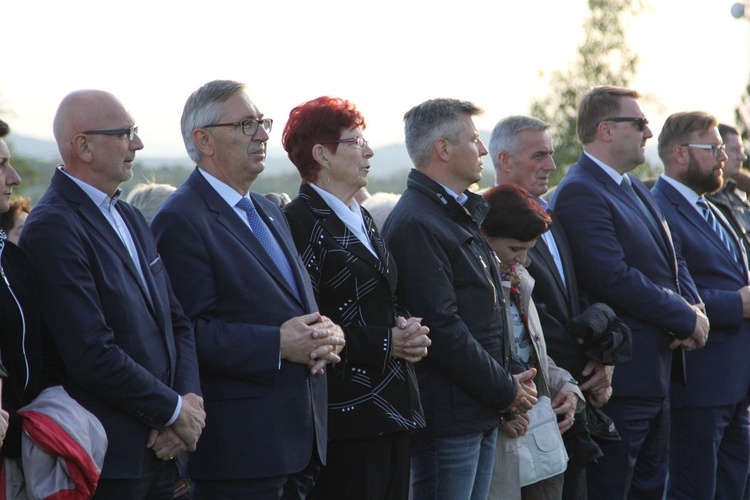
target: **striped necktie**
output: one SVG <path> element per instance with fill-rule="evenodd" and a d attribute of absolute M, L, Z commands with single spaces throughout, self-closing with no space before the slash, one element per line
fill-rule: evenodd
<path fill-rule="evenodd" d="M 711 210 L 706 201 L 702 196 L 696 202 L 704 218 L 709 224 L 714 232 L 718 235 L 720 239 L 732 256 L 736 263 L 738 261 L 738 257 L 733 244 L 729 235 L 723 228 Z"/>

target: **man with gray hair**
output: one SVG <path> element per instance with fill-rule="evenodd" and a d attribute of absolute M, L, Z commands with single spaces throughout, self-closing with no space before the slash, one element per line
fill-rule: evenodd
<path fill-rule="evenodd" d="M 608 366 L 588 355 L 591 345 L 578 342 L 570 328 L 586 308 L 581 302 L 571 251 L 563 226 L 554 222 L 551 229 L 543 234 L 528 252 L 529 258 L 527 269 L 536 282 L 533 292 L 533 298 L 538 310 L 549 355 L 557 365 L 567 370 L 580 382 L 588 404 L 598 408 L 605 405 L 612 393 L 611 382 L 614 366 Z M 552 156 L 554 152 L 548 124 L 533 117 L 516 115 L 504 118 L 495 125 L 490 138 L 489 148 L 495 171 L 496 184 L 513 184 L 526 190 L 556 219 L 543 196 L 548 191 L 549 175 L 557 169 Z M 586 412 L 580 412 L 573 427 L 563 435 L 570 459 L 564 476 L 563 499 L 587 499 L 585 466 L 601 456 L 601 451 L 589 435 Z M 604 305 L 600 304 L 587 311 L 591 314 Z"/>
<path fill-rule="evenodd" d="M 507 320 L 496 257 L 480 233 L 479 226 L 490 206 L 480 197 L 468 191 L 468 187 L 482 178 L 482 157 L 488 153 L 471 118 L 482 111 L 472 103 L 453 99 L 433 99 L 413 108 L 404 116 L 406 147 L 416 168 L 410 172 L 406 190 L 386 221 L 383 231 L 400 270 L 398 292 L 411 314 L 423 318 L 423 324 L 429 326 L 433 343 L 429 357 L 415 367 L 428 426 L 414 435 L 412 443 L 412 490 L 414 499 L 482 499 L 488 496 L 497 437 L 498 416 L 501 412 L 524 413 L 536 402 L 535 369 L 524 371 L 511 356 Z"/>
<path fill-rule="evenodd" d="M 286 220 L 277 205 L 249 188 L 265 167 L 266 145 L 273 123 L 248 96 L 241 82 L 218 80 L 207 83 L 188 97 L 182 116 L 182 134 L 188 153 L 198 166 L 189 177 L 165 202 L 152 220 L 152 230 L 183 307 L 194 324 L 201 379 L 209 419 L 200 445 L 188 459 L 188 476 L 192 478 L 192 499 L 307 498 L 320 465 L 325 463 L 327 431 L 327 385 L 323 370 L 327 363 L 340 361 L 338 354 L 344 343 L 343 331 L 318 312 L 309 276 L 298 254 Z"/>

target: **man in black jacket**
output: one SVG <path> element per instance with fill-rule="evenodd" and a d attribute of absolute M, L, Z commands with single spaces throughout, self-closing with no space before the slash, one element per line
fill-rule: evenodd
<path fill-rule="evenodd" d="M 480 197 L 466 190 L 482 178 L 482 158 L 488 153 L 471 118 L 482 111 L 472 103 L 450 99 L 434 99 L 412 108 L 405 116 L 405 135 L 407 149 L 416 168 L 410 173 L 406 190 L 384 225 L 383 232 L 399 268 L 398 292 L 408 310 L 430 328 L 432 341 L 430 356 L 416 366 L 427 427 L 414 435 L 412 443 L 412 482 L 414 499 L 433 498 L 460 499 L 487 498 L 493 465 L 499 413 L 503 411 L 525 413 L 536 400 L 536 389 L 533 383 L 534 370 L 520 372 L 520 365 L 512 361 L 496 257 L 480 234 L 479 225 L 490 206 Z"/>

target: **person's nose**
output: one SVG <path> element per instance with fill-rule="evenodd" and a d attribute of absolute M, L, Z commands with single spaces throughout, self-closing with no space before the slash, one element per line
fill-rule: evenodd
<path fill-rule="evenodd" d="M 130 142 L 130 149 L 133 150 L 141 150 L 144 148 L 144 144 L 141 139 L 139 135 L 135 133 L 132 140 Z"/>
<path fill-rule="evenodd" d="M 484 156 L 488 154 L 488 151 L 485 145 L 481 139 L 479 139 L 478 142 L 478 147 L 479 157 Z"/>
<path fill-rule="evenodd" d="M 22 179 L 15 169 L 12 166 L 8 165 L 8 170 L 9 168 L 8 174 L 5 181 L 6 185 L 11 187 L 19 185 L 21 183 Z"/>

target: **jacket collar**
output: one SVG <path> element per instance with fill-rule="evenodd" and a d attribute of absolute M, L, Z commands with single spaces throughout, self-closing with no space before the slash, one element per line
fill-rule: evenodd
<path fill-rule="evenodd" d="M 467 195 L 468 199 L 463 205 L 459 204 L 453 197 L 449 195 L 441 185 L 426 175 L 416 169 L 412 169 L 409 174 L 407 181 L 407 188 L 413 189 L 423 194 L 430 200 L 450 213 L 457 217 L 466 217 L 470 218 L 477 224 L 481 224 L 489 210 L 489 203 L 484 200 L 481 196 L 467 190 L 463 193 Z"/>

